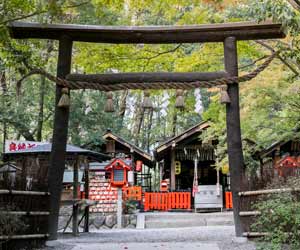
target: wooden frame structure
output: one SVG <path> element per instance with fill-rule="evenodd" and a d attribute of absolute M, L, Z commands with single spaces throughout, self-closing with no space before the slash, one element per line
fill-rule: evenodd
<path fill-rule="evenodd" d="M 158 146 L 154 149 L 154 154 L 157 161 L 159 161 L 163 159 L 165 154 L 169 154 L 166 152 L 170 151 L 170 187 L 171 191 L 176 189 L 176 185 L 175 164 L 176 159 L 175 155 L 176 147 L 177 146 L 181 143 L 188 143 L 188 137 L 191 141 L 191 136 L 194 140 L 193 136 L 197 138 L 198 138 L 202 131 L 210 127 L 209 123 L 207 122 L 202 122 L 188 129 L 180 134 L 173 137 L 164 142 Z"/>
<path fill-rule="evenodd" d="M 61 201 L 60 205 L 66 204 L 68 205 L 72 205 L 73 209 L 72 214 L 72 231 L 74 236 L 78 235 L 78 227 L 79 205 L 85 205 L 84 218 L 84 232 L 89 232 L 89 206 L 87 206 L 89 195 L 89 162 L 94 161 L 102 162 L 101 161 L 112 159 L 108 155 L 84 149 L 71 145 L 66 145 L 66 152 L 65 163 L 72 166 L 74 174 L 72 182 L 73 188 L 73 198 Z M 48 167 L 51 150 L 51 143 L 46 143 L 48 144 L 41 145 L 28 149 L 4 153 L 4 157 L 8 164 L 12 160 L 16 162 L 16 165 L 21 166 L 21 176 L 23 177 L 15 188 L 25 190 L 26 188 L 26 176 L 27 168 L 31 165 L 35 166 L 31 170 L 31 176 L 34 176 L 35 181 L 30 189 L 35 191 L 28 191 L 32 194 L 37 193 L 36 191 L 43 191 L 49 195 L 48 191 L 49 179 L 47 176 L 47 172 L 51 171 L 51 167 Z M 84 185 L 84 200 L 78 199 L 79 173 L 81 163 L 84 167 L 84 174 L 85 178 Z M 63 170 L 65 170 L 65 164 L 63 164 Z M 7 186 L 7 189 L 12 188 Z M 62 187 L 61 183 L 60 187 Z"/>
<path fill-rule="evenodd" d="M 10 24 L 10 33 L 13 38 L 22 39 L 26 38 L 53 39 L 59 41 L 59 47 L 57 71 L 57 77 L 71 79 L 75 82 L 84 78 L 86 86 L 82 88 L 88 88 L 89 83 L 102 85 L 110 79 L 110 83 L 146 83 L 150 84 L 154 82 L 188 82 L 218 79 L 222 76 L 238 76 L 237 40 L 273 39 L 285 37 L 281 24 L 265 23 L 234 23 L 190 26 L 130 27 L 72 25 L 55 25 L 15 22 Z M 179 43 L 220 42 L 224 44 L 224 58 L 225 72 L 193 73 L 150 73 L 83 75 L 70 75 L 71 68 L 72 46 L 74 41 L 121 44 L 131 44 L 146 43 L 150 44 Z M 49 231 L 51 239 L 57 239 L 57 232 L 60 194 L 63 175 L 66 145 L 68 131 L 69 107 L 57 107 L 62 93 L 62 86 L 56 85 L 56 102 L 54 122 L 53 141 L 51 156 L 51 167 L 49 173 L 49 190 L 51 194 L 51 203 L 49 220 L 50 224 Z M 239 214 L 239 198 L 238 193 L 242 188 L 242 180 L 244 173 L 244 164 L 241 137 L 239 105 L 239 86 L 237 82 L 228 86 L 228 92 L 231 102 L 226 104 L 227 136 L 228 150 L 233 196 L 235 227 L 237 236 L 242 236 L 243 231 Z M 100 80 L 105 78 L 105 82 Z"/>
<path fill-rule="evenodd" d="M 124 153 L 130 155 L 131 155 L 132 165 L 134 169 L 136 160 L 140 160 L 144 163 L 149 167 L 153 167 L 153 164 L 154 160 L 152 156 L 135 145 L 116 134 L 115 135 L 112 131 L 108 130 L 103 136 L 102 138 L 107 141 L 106 142 L 106 147 L 108 143 L 111 140 L 115 143 L 113 144 L 115 148 L 113 151 L 115 152 L 107 152 L 105 153 L 109 153 L 113 156 L 116 154 L 120 153 Z M 103 153 L 104 152 L 106 148 L 102 148 Z"/>

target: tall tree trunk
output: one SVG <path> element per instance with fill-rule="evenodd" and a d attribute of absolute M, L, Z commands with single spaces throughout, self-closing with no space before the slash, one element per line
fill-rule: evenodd
<path fill-rule="evenodd" d="M 5 70 L 4 70 L 0 72 L 0 79 L 2 91 L 4 95 L 6 94 L 7 90 L 7 86 L 6 79 Z"/>
<path fill-rule="evenodd" d="M 149 113 L 148 125 L 147 134 L 147 152 L 150 153 L 150 138 L 152 126 L 153 118 L 153 109 L 151 109 Z"/>
<path fill-rule="evenodd" d="M 147 127 L 149 115 L 149 111 L 144 110 L 144 115 L 142 123 L 141 131 L 140 135 L 141 133 L 141 139 L 141 143 L 140 147 L 143 149 L 145 149 L 147 144 Z"/>
<path fill-rule="evenodd" d="M 45 89 L 46 79 L 44 75 L 41 75 L 40 91 L 39 96 L 39 110 L 38 117 L 37 132 L 37 136 L 36 134 L 37 141 L 42 141 L 42 133 L 44 118 L 44 103 Z"/>
<path fill-rule="evenodd" d="M 7 86 L 5 73 L 4 69 L 0 74 L 0 78 L 1 86 L 3 94 L 3 107 L 5 107 L 5 97 L 7 90 Z M 3 153 L 5 150 L 5 146 L 7 135 L 7 125 L 5 121 L 3 119 Z"/>
<path fill-rule="evenodd" d="M 134 143 L 136 145 L 138 145 L 140 131 L 141 131 L 142 124 L 144 116 L 144 108 L 142 106 L 142 102 L 141 97 L 139 97 L 136 102 L 135 109 L 135 114 L 136 114 L 134 118 L 134 122 L 133 133 L 131 133 L 135 136 Z"/>
<path fill-rule="evenodd" d="M 122 123 L 123 125 L 123 121 L 126 109 L 127 103 L 128 102 L 126 102 L 129 91 L 127 90 L 125 90 L 124 92 L 123 90 L 120 100 L 119 117 L 120 115 Z"/>
<path fill-rule="evenodd" d="M 177 112 L 175 111 L 172 118 L 172 136 L 176 136 L 177 124 Z"/>
<path fill-rule="evenodd" d="M 46 77 L 43 75 L 41 75 L 40 83 L 39 96 L 39 106 L 38 117 L 38 121 L 36 129 L 36 135 L 37 141 L 42 141 L 42 135 L 44 119 L 44 105 L 46 82 Z M 53 41 L 51 40 L 49 40 L 47 44 L 46 50 L 47 52 L 44 59 L 44 64 L 46 65 L 48 62 L 52 52 L 54 48 L 53 45 Z"/>

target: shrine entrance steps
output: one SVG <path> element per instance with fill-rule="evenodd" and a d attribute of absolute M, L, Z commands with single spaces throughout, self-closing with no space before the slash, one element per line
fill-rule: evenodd
<path fill-rule="evenodd" d="M 154 212 L 152 213 L 145 213 L 145 228 L 175 228 L 192 227 L 215 226 L 230 226 L 234 225 L 233 212 L 204 213 L 191 213 L 169 212 Z"/>

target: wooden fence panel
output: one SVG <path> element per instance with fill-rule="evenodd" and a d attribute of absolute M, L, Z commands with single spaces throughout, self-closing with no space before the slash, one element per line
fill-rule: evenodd
<path fill-rule="evenodd" d="M 240 213 L 241 221 L 243 228 L 243 235 L 249 237 L 258 237 L 263 236 L 263 228 L 255 228 L 256 232 L 250 232 L 254 229 L 252 228 L 251 230 L 251 226 L 254 222 L 256 216 L 260 214 L 260 212 L 258 211 L 253 210 L 253 206 L 259 199 L 265 195 L 270 194 L 282 193 L 287 192 L 291 192 L 293 195 L 300 194 L 300 189 L 296 189 L 286 188 L 284 189 L 274 189 L 249 191 L 241 192 L 239 193 L 240 199 Z"/>
<path fill-rule="evenodd" d="M 25 245 L 29 246 L 33 246 L 38 241 L 45 240 L 48 236 L 48 221 L 49 211 L 50 193 L 41 192 L 8 190 L 0 190 L 0 216 L 6 216 L 7 220 L 11 218 L 19 219 L 19 222 L 24 225 L 17 230 L 12 233 L 9 233 L 4 231 L 4 235 L 0 235 L 0 248 L 5 247 L 11 249 L 15 247 L 16 240 L 23 240 Z"/>
<path fill-rule="evenodd" d="M 190 209 L 191 207 L 191 196 L 190 192 L 145 192 L 144 209 L 146 211 L 152 210 L 167 211 L 173 209 Z"/>

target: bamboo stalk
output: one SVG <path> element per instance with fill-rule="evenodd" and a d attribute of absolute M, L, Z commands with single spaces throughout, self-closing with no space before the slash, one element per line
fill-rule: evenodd
<path fill-rule="evenodd" d="M 250 216 L 254 216 L 261 215 L 261 212 L 259 211 L 241 211 L 239 214 L 240 216 L 245 217 Z"/>
<path fill-rule="evenodd" d="M 243 235 L 245 237 L 259 237 L 268 236 L 272 233 L 268 232 L 244 232 Z M 285 235 L 291 235 L 294 233 L 288 232 L 284 232 Z"/>
<path fill-rule="evenodd" d="M 300 190 L 300 188 L 283 188 L 281 189 L 275 189 L 261 190 L 251 191 L 239 192 L 239 196 L 251 196 L 267 194 L 279 193 L 286 192 L 299 192 Z"/>
<path fill-rule="evenodd" d="M 49 215 L 50 213 L 51 212 L 43 211 L 29 211 L 31 212 L 23 211 L 0 211 L 0 214 L 4 214 L 19 215 L 28 215 L 32 216 L 45 215 Z"/>
<path fill-rule="evenodd" d="M 49 234 L 33 234 L 29 235 L 10 235 L 12 236 L 4 235 L 0 236 L 0 240 L 18 239 L 28 239 L 41 238 L 45 238 L 49 236 Z"/>
<path fill-rule="evenodd" d="M 11 193 L 13 194 L 28 195 L 43 195 L 47 196 L 45 195 L 50 195 L 50 194 L 49 192 L 45 192 L 31 191 L 24 191 L 12 190 Z"/>
<path fill-rule="evenodd" d="M 0 190 L 0 194 L 8 194 L 23 195 L 50 195 L 50 193 L 48 192 L 43 192 L 33 191 L 29 191 L 13 190 Z"/>
<path fill-rule="evenodd" d="M 243 235 L 245 237 L 261 237 L 269 235 L 271 233 L 265 232 L 244 232 Z"/>

